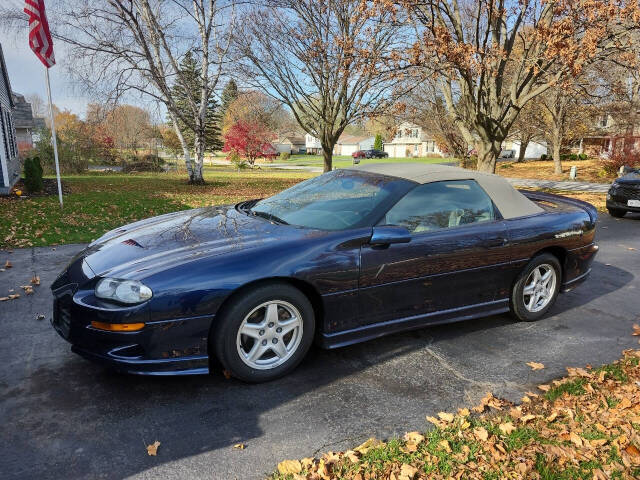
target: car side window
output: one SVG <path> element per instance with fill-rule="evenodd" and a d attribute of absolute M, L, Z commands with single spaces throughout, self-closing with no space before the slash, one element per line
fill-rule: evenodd
<path fill-rule="evenodd" d="M 492 200 L 480 186 L 473 180 L 455 180 L 429 183 L 417 186 L 409 192 L 402 198 L 389 210 L 380 224 L 403 226 L 413 233 L 418 233 L 476 223 L 491 221 L 495 219 L 495 211 Z"/>

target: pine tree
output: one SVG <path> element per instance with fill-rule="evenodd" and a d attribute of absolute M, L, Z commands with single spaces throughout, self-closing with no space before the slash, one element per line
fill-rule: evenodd
<path fill-rule="evenodd" d="M 172 87 L 178 108 L 185 111 L 185 116 L 191 117 L 189 97 L 193 99 L 195 104 L 199 103 L 200 87 L 200 77 L 199 73 L 200 67 L 197 60 L 189 50 L 180 64 L 181 76 L 183 81 L 179 83 L 175 83 Z M 223 146 L 223 142 L 220 129 L 221 125 L 220 111 L 218 103 L 212 95 L 209 100 L 206 114 L 205 135 L 206 151 L 212 152 L 221 150 Z M 180 120 L 178 120 L 178 126 L 182 132 L 188 144 L 194 145 L 195 135 L 192 129 L 188 127 Z M 171 120 L 167 121 L 171 126 Z"/>
<path fill-rule="evenodd" d="M 376 134 L 374 142 L 374 149 L 378 150 L 382 150 L 383 148 L 383 141 L 382 136 L 379 132 L 378 134 Z"/>
<path fill-rule="evenodd" d="M 221 97 L 221 108 L 220 110 L 221 114 L 221 118 L 223 118 L 229 106 L 233 101 L 237 99 L 239 94 L 237 85 L 235 81 L 232 79 L 227 82 L 224 88 Z"/>

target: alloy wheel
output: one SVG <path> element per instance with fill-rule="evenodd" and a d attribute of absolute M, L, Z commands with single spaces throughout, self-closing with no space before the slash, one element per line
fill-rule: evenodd
<path fill-rule="evenodd" d="M 549 264 L 542 264 L 535 267 L 527 277 L 523 291 L 523 302 L 526 309 L 530 312 L 538 312 L 545 308 L 550 302 L 553 299 L 556 287 L 557 277 L 556 272 L 553 266 Z"/>
<path fill-rule="evenodd" d="M 283 300 L 273 300 L 264 303 L 253 309 L 244 319 L 238 330 L 236 341 L 237 350 L 240 357 L 245 364 L 254 369 L 264 370 L 274 368 L 286 362 L 295 352 L 300 344 L 303 334 L 303 323 L 301 314 L 295 306 Z"/>

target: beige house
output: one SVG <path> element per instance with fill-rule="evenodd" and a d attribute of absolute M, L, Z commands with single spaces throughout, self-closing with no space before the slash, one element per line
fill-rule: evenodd
<path fill-rule="evenodd" d="M 384 150 L 391 157 L 401 158 L 412 157 L 437 156 L 442 154 L 437 145 L 434 138 L 426 132 L 418 125 L 408 122 L 404 122 L 397 127 L 396 135 L 392 141 L 384 144 Z"/>
<path fill-rule="evenodd" d="M 343 134 L 340 137 L 334 148 L 334 154 L 339 155 L 350 156 L 355 152 L 361 150 L 368 150 L 372 149 L 375 141 L 375 137 L 363 135 L 364 136 Z"/>
<path fill-rule="evenodd" d="M 284 153 L 282 152 L 293 154 L 303 153 L 306 151 L 305 138 L 301 134 L 293 132 L 280 133 L 277 139 L 272 144 L 278 153 Z"/>
<path fill-rule="evenodd" d="M 350 156 L 356 151 L 373 149 L 375 138 L 375 136 L 342 134 L 334 147 L 333 155 L 339 155 Z M 322 154 L 322 148 L 319 139 L 309 134 L 305 136 L 306 152 L 312 154 Z"/>

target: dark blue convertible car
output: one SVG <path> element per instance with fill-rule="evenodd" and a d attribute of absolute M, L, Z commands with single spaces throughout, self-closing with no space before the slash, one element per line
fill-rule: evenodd
<path fill-rule="evenodd" d="M 500 177 L 446 166 L 411 164 L 382 164 L 334 171 L 306 181 L 267 199 L 244 201 L 237 205 L 182 211 L 145 220 L 110 231 L 76 256 L 53 284 L 54 304 L 53 326 L 78 354 L 126 372 L 157 375 L 206 373 L 217 362 L 239 379 L 253 382 L 270 380 L 290 371 L 301 361 L 314 340 L 324 348 L 336 348 L 398 331 L 512 311 L 519 320 L 534 321 L 545 315 L 560 292 L 571 289 L 587 277 L 598 247 L 594 244 L 596 210 L 587 203 L 548 194 L 517 191 Z"/>

